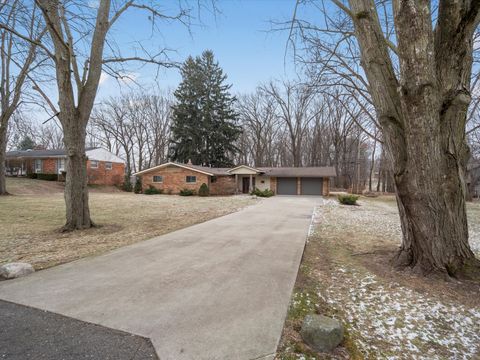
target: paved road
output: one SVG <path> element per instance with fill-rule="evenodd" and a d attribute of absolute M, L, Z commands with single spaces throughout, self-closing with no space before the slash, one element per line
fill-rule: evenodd
<path fill-rule="evenodd" d="M 277 196 L 235 213 L 120 249 L 101 256 L 79 260 L 39 272 L 27 277 L 0 283 L 0 299 L 35 307 L 111 328 L 150 338 L 161 360 L 176 359 L 272 359 L 280 336 L 301 257 L 314 205 L 320 199 L 315 197 L 283 197 Z"/>
<path fill-rule="evenodd" d="M 57 360 L 61 359 L 76 360 L 94 359 L 111 360 L 158 360 L 156 352 L 149 339 L 132 335 L 128 333 L 77 320 L 72 318 L 41 310 L 0 300 L 0 359 L 11 360 Z"/>

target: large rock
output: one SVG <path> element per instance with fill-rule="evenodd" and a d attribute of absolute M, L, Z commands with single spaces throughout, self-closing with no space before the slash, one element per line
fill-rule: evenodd
<path fill-rule="evenodd" d="M 344 329 L 342 325 L 338 320 L 321 315 L 307 315 L 304 319 L 300 333 L 305 343 L 309 345 L 313 349 L 319 352 L 330 352 L 342 342 L 344 335 Z"/>
<path fill-rule="evenodd" d="M 12 279 L 28 275 L 34 272 L 35 271 L 32 265 L 28 263 L 25 263 L 17 262 L 15 263 L 9 263 L 4 265 L 0 267 L 0 278 L 7 279 Z"/>

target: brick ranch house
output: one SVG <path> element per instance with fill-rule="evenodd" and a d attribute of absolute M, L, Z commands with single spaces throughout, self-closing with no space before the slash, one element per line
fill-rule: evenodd
<path fill-rule="evenodd" d="M 243 165 L 232 168 L 217 168 L 169 162 L 164 164 L 147 169 L 134 174 L 142 177 L 142 186 L 144 190 L 152 186 L 165 192 L 175 194 L 184 189 L 191 189 L 197 191 L 203 183 L 207 184 L 212 195 L 225 195 L 241 193 L 249 193 L 256 188 L 260 190 L 270 189 L 277 195 L 329 195 L 329 179 L 336 176 L 335 168 L 331 167 L 263 167 L 255 168 Z"/>
<path fill-rule="evenodd" d="M 14 151 L 7 152 L 6 157 L 6 163 L 7 175 L 14 176 L 26 176 L 32 174 L 57 174 L 60 180 L 64 179 L 65 162 L 67 157 L 65 149 L 59 149 L 55 150 L 36 150 Z M 101 148 L 86 148 L 87 162 L 87 169 L 88 183 L 96 185 L 120 185 L 124 182 L 125 168 L 125 162 L 121 158 L 110 152 Z"/>

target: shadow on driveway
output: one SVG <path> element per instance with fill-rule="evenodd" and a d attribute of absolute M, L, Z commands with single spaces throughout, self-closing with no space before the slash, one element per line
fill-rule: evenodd
<path fill-rule="evenodd" d="M 150 340 L 136 335 L 77 320 L 49 312 L 0 300 L 0 359 L 23 360 L 27 359 L 44 360 L 54 360 L 63 359 L 67 360 L 86 359 L 100 360 L 114 359 L 123 360 L 158 359 Z"/>

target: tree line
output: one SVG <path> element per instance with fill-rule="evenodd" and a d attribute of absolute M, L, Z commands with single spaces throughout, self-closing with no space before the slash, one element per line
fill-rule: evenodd
<path fill-rule="evenodd" d="M 235 164 L 245 164 L 258 167 L 297 166 L 334 166 L 338 175 L 334 180 L 334 187 L 360 192 L 373 183 L 371 190 L 386 191 L 386 188 L 377 188 L 376 178 L 382 158 L 379 145 L 366 135 L 345 110 L 340 102 L 329 101 L 320 94 L 315 94 L 312 87 L 299 82 L 276 81 L 259 86 L 255 93 L 238 95 L 230 110 L 235 114 L 234 123 L 238 133 L 227 139 L 229 147 L 222 154 L 222 161 L 198 158 L 185 146 L 185 154 L 179 157 L 175 155 L 180 124 L 185 127 L 185 122 L 174 117 L 175 109 L 180 107 L 173 93 L 138 90 L 126 93 L 119 97 L 113 97 L 101 102 L 94 107 L 87 130 L 86 147 L 102 147 L 126 160 L 126 174 L 132 174 L 171 160 L 183 162 L 191 160 L 196 164 L 210 166 L 229 166 Z M 24 149 L 29 147 L 54 148 L 64 148 L 61 127 L 53 120 L 45 124 L 39 124 L 20 117 L 11 123 L 9 149 Z M 212 127 L 209 123 L 203 125 L 195 120 L 188 131 L 189 135 L 205 139 L 204 133 L 225 135 L 225 128 L 221 126 Z M 212 141 L 213 146 L 223 146 L 223 141 Z M 173 136 L 177 126 L 177 138 Z M 202 146 L 199 156 L 205 151 Z M 210 150 L 205 153 L 215 153 Z"/>

